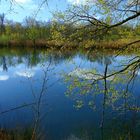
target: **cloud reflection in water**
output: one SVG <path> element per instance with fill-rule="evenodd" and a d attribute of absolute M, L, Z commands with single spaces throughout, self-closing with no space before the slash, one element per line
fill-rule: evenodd
<path fill-rule="evenodd" d="M 9 76 L 7 75 L 0 75 L 0 81 L 5 81 L 9 79 Z"/>

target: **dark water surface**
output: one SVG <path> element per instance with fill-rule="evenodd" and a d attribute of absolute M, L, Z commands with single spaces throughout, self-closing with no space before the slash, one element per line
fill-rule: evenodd
<path fill-rule="evenodd" d="M 130 63 L 136 61 L 135 54 L 123 55 L 116 56 L 111 52 L 104 53 L 101 51 L 94 51 L 88 52 L 80 51 L 76 53 L 76 51 L 48 51 L 40 50 L 42 51 L 22 49 L 14 49 L 4 48 L 0 50 L 0 124 L 1 128 L 5 128 L 11 130 L 13 129 L 34 128 L 37 122 L 37 129 L 36 133 L 43 135 L 45 140 L 140 140 L 140 120 L 139 111 L 140 91 L 139 70 L 137 66 L 135 73 L 131 70 L 127 74 L 123 73 L 116 75 L 119 77 L 111 77 L 106 81 L 108 84 L 108 96 L 105 97 L 104 85 L 104 81 L 99 81 L 91 86 L 93 79 L 97 79 L 101 76 L 91 74 L 93 71 L 99 74 L 104 74 L 106 63 L 108 66 L 108 73 L 112 73 L 121 69 Z M 131 79 L 132 74 L 134 74 L 133 78 Z"/>

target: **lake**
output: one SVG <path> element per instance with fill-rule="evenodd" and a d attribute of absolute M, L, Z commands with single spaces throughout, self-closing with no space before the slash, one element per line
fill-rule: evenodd
<path fill-rule="evenodd" d="M 134 53 L 115 55 L 118 54 L 111 51 L 99 51 L 95 50 L 89 51 L 79 51 L 75 50 L 71 51 L 47 50 L 39 50 L 23 48 L 24 49 L 10 48 L 1 48 L 0 51 L 0 127 L 5 130 L 18 132 L 19 131 L 29 131 L 30 134 L 34 131 L 38 139 L 51 140 L 139 140 L 140 136 L 140 107 L 139 109 L 140 101 L 140 86 L 139 60 L 139 56 Z"/>

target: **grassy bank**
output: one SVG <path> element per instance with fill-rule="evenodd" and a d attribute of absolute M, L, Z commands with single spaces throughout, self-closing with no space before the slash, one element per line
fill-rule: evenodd
<path fill-rule="evenodd" d="M 61 49 L 65 48 L 70 49 L 76 48 L 91 49 L 113 49 L 115 50 L 123 48 L 128 47 L 130 46 L 130 50 L 132 48 L 140 48 L 140 40 L 139 42 L 135 42 L 139 39 L 137 38 L 133 39 L 120 39 L 113 41 L 115 40 L 106 41 L 104 40 L 100 41 L 88 40 L 79 42 L 73 41 L 65 41 L 51 40 L 47 40 L 39 39 L 34 41 L 30 40 L 19 40 L 1 41 L 0 39 L 0 47 L 6 47 L 4 46 L 13 47 L 27 47 L 44 48 Z"/>
<path fill-rule="evenodd" d="M 104 40 L 100 41 L 92 41 L 88 40 L 90 41 L 85 41 L 80 44 L 84 47 L 82 48 L 88 48 L 86 49 L 90 48 L 103 49 L 113 49 L 115 50 L 127 47 L 128 46 L 132 46 L 129 48 L 140 48 L 140 40 L 139 42 L 135 42 L 139 39 L 120 39 L 116 40 L 112 40 L 108 41 Z"/>
<path fill-rule="evenodd" d="M 39 39 L 34 41 L 30 40 L 16 40 L 4 41 L 0 41 L 0 47 L 7 47 L 5 46 L 10 47 L 34 47 L 39 49 L 40 48 L 56 48 L 60 49 L 64 47 L 70 48 L 74 48 L 78 47 L 78 43 L 74 42 L 66 42 L 62 41 L 50 40 L 43 40 Z"/>

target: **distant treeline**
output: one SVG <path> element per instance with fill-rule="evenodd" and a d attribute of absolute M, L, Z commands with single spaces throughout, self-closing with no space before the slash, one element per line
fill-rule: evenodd
<path fill-rule="evenodd" d="M 116 46 L 121 46 L 122 44 L 126 44 L 130 40 L 134 40 L 140 37 L 140 24 L 136 26 L 128 25 L 123 25 L 116 28 L 114 28 L 110 30 L 98 30 L 96 34 L 92 31 L 96 28 L 89 24 L 88 25 L 67 23 L 61 22 L 54 20 L 47 22 L 38 21 L 31 17 L 26 18 L 22 23 L 15 22 L 7 20 L 5 18 L 4 14 L 0 14 L 0 45 L 6 45 L 10 46 L 10 45 L 14 46 L 20 45 L 20 46 L 24 45 L 29 46 L 46 47 L 50 47 L 54 46 L 61 47 L 67 46 L 68 47 L 74 47 L 78 46 L 86 48 L 98 46 L 102 47 L 103 46 L 113 47 Z"/>

